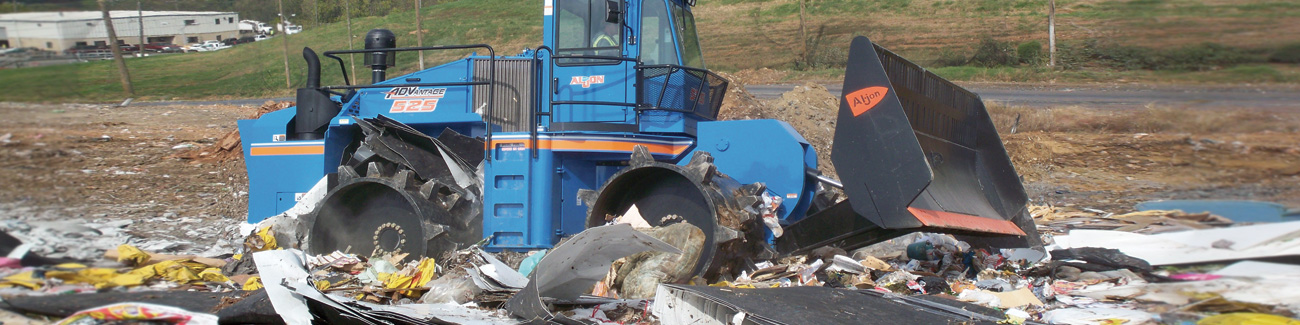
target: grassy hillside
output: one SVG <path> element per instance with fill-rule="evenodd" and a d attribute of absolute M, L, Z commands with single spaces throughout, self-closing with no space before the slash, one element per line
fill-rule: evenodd
<path fill-rule="evenodd" d="M 1046 45 L 1047 0 L 807 0 L 804 14 L 805 37 L 800 37 L 800 9 L 798 0 L 699 0 L 696 15 L 706 59 L 711 68 L 726 71 L 766 68 L 792 71 L 777 81 L 796 79 L 835 79 L 840 75 L 850 37 L 863 34 L 915 61 L 934 68 L 939 74 L 957 80 L 1102 82 L 1129 81 L 1157 82 L 1300 83 L 1300 67 L 1294 64 L 1267 63 L 1266 56 L 1287 45 L 1300 43 L 1300 3 L 1289 1 L 1237 0 L 1057 0 L 1058 37 L 1066 70 L 1049 70 L 1034 62 L 989 67 L 964 64 L 938 68 L 941 59 L 973 56 L 982 40 L 992 39 L 1014 47 L 1033 40 Z M 285 87 L 281 38 L 215 52 L 128 59 L 138 98 L 148 99 L 236 98 L 286 96 L 303 83 L 304 65 L 298 50 L 307 45 L 319 51 L 348 48 L 346 24 L 336 22 L 290 36 L 292 87 Z M 490 43 L 503 55 L 541 44 L 541 0 L 460 0 L 424 8 L 425 45 L 476 43 Z M 0 101 L 116 101 L 123 98 L 113 62 L 102 61 L 61 66 L 0 70 Z M 1160 51 L 1165 56 L 1197 57 L 1199 53 L 1186 49 L 1207 42 L 1220 44 L 1243 58 L 1242 63 L 1196 70 L 1129 67 L 1125 60 Z M 389 28 L 399 35 L 399 46 L 414 46 L 414 11 L 353 20 L 353 35 L 358 40 L 370 28 Z M 326 84 L 342 84 L 334 61 L 326 60 L 324 74 Z M 396 74 L 416 70 L 415 54 L 402 54 Z M 464 56 L 466 52 L 425 54 L 429 65 Z"/>
<path fill-rule="evenodd" d="M 956 67 L 936 69 L 942 75 L 960 80 L 1023 81 L 1113 81 L 1117 79 L 1168 82 L 1300 82 L 1300 69 L 1293 64 L 1267 64 L 1267 56 L 1286 46 L 1300 43 L 1300 2 L 1280 0 L 1057 0 L 1057 39 L 1062 57 L 1081 61 L 1082 66 L 1056 72 L 1031 66 L 994 68 Z M 807 0 L 804 11 L 805 37 L 800 37 L 799 1 L 793 0 L 718 0 L 706 2 L 696 11 L 707 56 L 715 69 L 728 70 L 767 68 L 804 70 L 790 75 L 794 78 L 835 77 L 842 66 L 849 39 L 861 34 L 917 62 L 934 67 L 944 56 L 971 56 L 983 39 L 992 39 L 1016 45 L 1037 40 L 1046 54 L 1048 0 Z M 1248 55 L 1241 66 L 1190 75 L 1179 71 L 1137 71 L 1142 69 L 1088 65 L 1101 55 L 1079 49 L 1085 45 L 1124 49 L 1139 47 L 1155 50 L 1179 51 L 1209 42 L 1219 44 Z"/>
<path fill-rule="evenodd" d="M 220 51 L 133 58 L 127 60 L 137 97 L 141 99 L 245 98 L 292 96 L 291 89 L 303 86 L 306 71 L 300 50 L 306 45 L 319 52 L 348 48 L 347 25 L 339 22 L 289 36 L 289 58 L 292 88 L 285 87 L 283 39 L 277 37 Z M 424 46 L 477 43 L 491 43 L 499 55 L 517 53 L 525 47 L 541 44 L 541 1 L 476 0 L 452 2 L 424 9 Z M 44 67 L 0 70 L 0 83 L 6 91 L 0 92 L 0 101 L 117 101 L 123 98 L 116 67 L 111 60 Z M 354 47 L 361 48 L 361 38 L 370 28 L 388 28 L 398 35 L 398 46 L 415 46 L 414 12 L 404 12 L 382 17 L 357 19 L 353 21 Z M 322 56 L 323 84 L 343 84 L 337 63 Z M 465 56 L 469 51 L 425 52 L 426 67 Z M 417 54 L 408 52 L 398 56 L 398 67 L 390 70 L 390 76 L 417 70 Z M 356 56 L 357 71 L 368 81 L 369 71 L 362 65 L 362 56 Z"/>

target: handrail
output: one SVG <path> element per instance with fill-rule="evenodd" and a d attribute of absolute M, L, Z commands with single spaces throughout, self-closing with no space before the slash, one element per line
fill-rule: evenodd
<path fill-rule="evenodd" d="M 406 86 L 411 87 L 444 86 L 460 86 L 489 85 L 488 92 L 487 107 L 485 114 L 487 125 L 485 132 L 485 149 L 490 149 L 492 134 L 492 111 L 494 107 L 494 102 L 496 83 L 495 75 L 496 69 L 496 60 L 495 51 L 489 44 L 469 44 L 465 45 L 454 45 L 372 49 L 344 50 L 324 51 L 324 56 L 334 59 L 338 62 L 344 78 L 345 86 L 332 86 L 322 87 L 322 89 L 354 89 L 377 88 Z M 474 47 L 488 50 L 489 66 L 489 80 L 485 82 L 477 81 L 446 83 L 421 83 L 398 85 L 382 85 L 352 86 L 341 58 L 334 54 L 341 54 L 414 51 L 436 50 L 473 49 Z M 491 159 L 491 150 L 485 150 L 485 158 Z"/>
<path fill-rule="evenodd" d="M 325 86 L 318 88 L 321 89 L 327 90 L 342 89 L 358 89 L 381 88 L 404 87 L 425 87 L 448 86 L 461 86 L 484 85 L 492 84 L 491 82 L 485 81 L 471 81 L 469 82 L 453 82 L 431 83 L 418 83 L 396 84 L 379 84 L 367 85 L 345 86 Z"/>
<path fill-rule="evenodd" d="M 537 82 L 540 78 L 534 78 L 533 83 L 535 102 L 537 106 L 529 108 L 530 134 L 530 153 L 533 158 L 538 158 L 537 146 L 538 130 L 539 124 L 537 111 L 541 106 L 541 92 L 542 94 L 541 84 Z M 538 61 L 541 50 L 546 50 L 554 58 L 554 53 L 552 49 L 542 44 L 533 54 L 533 61 Z M 543 75 L 548 82 L 553 78 L 553 71 L 553 67 Z M 549 96 L 547 101 L 548 107 L 553 100 L 553 96 Z M 550 116 L 549 111 L 546 116 Z M 551 63 L 554 64 L 553 58 Z"/>
<path fill-rule="evenodd" d="M 430 50 L 448 50 L 459 49 L 482 48 L 488 50 L 489 56 L 495 58 L 494 50 L 490 45 L 484 44 L 468 44 L 466 45 L 456 45 L 436 46 L 375 49 L 339 50 L 327 51 L 322 54 L 325 56 L 334 59 L 338 62 L 343 75 L 344 79 L 346 85 L 351 85 L 348 75 L 341 58 L 333 54 L 349 54 L 362 53 L 385 52 L 417 51 Z"/>

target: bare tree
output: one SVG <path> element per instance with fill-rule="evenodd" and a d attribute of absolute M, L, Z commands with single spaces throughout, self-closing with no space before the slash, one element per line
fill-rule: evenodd
<path fill-rule="evenodd" d="M 350 50 L 354 49 L 353 41 L 354 37 L 350 20 L 351 13 L 349 4 L 352 0 L 344 0 L 345 8 L 345 14 L 347 28 L 348 48 Z M 350 74 L 354 79 L 356 75 L 355 70 L 355 63 L 353 54 L 349 54 Z"/>
<path fill-rule="evenodd" d="M 415 12 L 416 20 L 416 25 L 417 47 L 423 47 L 422 20 L 421 13 L 422 1 L 420 0 L 416 0 L 416 8 Z M 422 70 L 425 68 L 424 64 L 425 64 L 424 60 L 423 51 L 418 51 L 419 69 Z"/>
<path fill-rule="evenodd" d="M 129 98 L 134 96 L 132 85 L 130 79 L 129 72 L 124 60 L 110 15 L 104 0 L 97 0 L 104 22 L 110 48 L 119 71 L 119 74 L 124 91 Z"/>

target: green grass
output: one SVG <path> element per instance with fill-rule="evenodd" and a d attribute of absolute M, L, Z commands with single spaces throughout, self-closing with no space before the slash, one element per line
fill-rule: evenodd
<path fill-rule="evenodd" d="M 318 52 L 348 48 L 346 24 L 335 23 L 289 36 L 289 68 L 293 87 L 285 87 L 283 39 L 277 37 L 220 51 L 132 58 L 126 59 L 138 99 L 246 98 L 291 96 L 292 90 L 304 84 L 306 69 L 301 53 L 303 46 L 310 46 Z M 507 0 L 455 1 L 425 9 L 425 46 L 476 43 L 488 43 L 494 46 L 498 55 L 518 53 L 525 46 L 535 47 L 541 43 L 541 2 L 523 2 Z M 115 102 L 125 99 L 113 61 L 96 61 L 68 65 L 0 70 L 0 85 L 5 85 L 0 101 L 73 102 Z M 357 36 L 355 46 L 360 47 L 360 39 L 370 28 L 388 28 L 398 35 L 398 47 L 415 46 L 413 12 L 404 12 L 382 17 L 353 19 L 353 33 Z M 406 51 L 398 57 L 397 66 L 388 73 L 393 76 L 417 70 L 417 54 Z M 337 63 L 322 56 L 323 84 L 343 84 Z M 469 51 L 425 52 L 426 67 L 462 57 Z M 365 67 L 358 67 L 358 73 L 368 76 Z M 356 56 L 357 65 L 361 65 L 361 56 Z"/>
<path fill-rule="evenodd" d="M 787 81 L 842 79 L 842 61 L 851 37 L 863 34 L 913 61 L 925 65 L 946 51 L 969 54 L 978 42 L 972 41 L 988 37 L 1017 44 L 1035 39 L 1046 45 L 1044 26 L 1047 0 L 818 0 L 809 2 L 806 11 L 810 37 L 818 30 L 825 31 L 817 50 L 827 55 L 812 58 L 815 64 L 795 64 L 802 47 L 797 37 L 798 3 L 792 0 L 702 0 L 695 10 L 708 67 L 725 71 L 764 68 L 787 70 L 810 65 L 809 70 L 789 72 Z M 1091 39 L 1113 40 L 1119 44 L 1174 49 L 1213 40 L 1251 51 L 1300 42 L 1300 34 L 1278 32 L 1278 26 L 1292 26 L 1300 21 L 1300 2 L 1254 0 L 1208 2 L 1193 0 L 1058 0 L 1060 44 Z M 299 51 L 306 45 L 319 51 L 348 48 L 345 23 L 324 24 L 289 37 L 291 86 L 285 87 L 282 39 L 278 38 L 214 52 L 127 59 L 138 99 L 198 99 L 286 97 L 304 82 L 305 66 Z M 424 8 L 425 45 L 484 43 L 493 45 L 501 56 L 541 44 L 541 1 L 495 0 L 450 1 Z M 1025 66 L 989 68 L 946 67 L 933 70 L 952 80 L 1024 82 L 1111 82 L 1117 81 L 1201 83 L 1300 83 L 1300 66 L 1254 63 L 1202 72 L 1122 70 L 1085 63 L 1082 68 L 1060 71 Z M 115 67 L 110 60 L 68 65 L 0 70 L 0 101 L 115 102 L 124 98 Z M 371 28 L 389 28 L 398 35 L 399 46 L 414 46 L 414 12 L 404 11 L 381 17 L 353 19 L 353 35 L 357 41 Z M 402 53 L 390 76 L 416 71 L 415 53 Z M 322 58 L 324 84 L 343 84 L 335 61 Z M 425 53 L 427 66 L 463 57 L 468 52 Z M 1186 25 L 1223 27 L 1187 29 Z M 365 80 L 366 68 L 357 67 Z M 1142 32 L 1169 30 L 1166 34 Z"/>

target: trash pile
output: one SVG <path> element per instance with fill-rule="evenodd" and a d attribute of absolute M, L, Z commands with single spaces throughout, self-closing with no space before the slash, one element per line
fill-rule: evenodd
<path fill-rule="evenodd" d="M 178 146 L 173 149 L 190 149 L 169 156 L 168 158 L 177 158 L 202 163 L 223 162 L 227 161 L 238 160 L 242 158 L 241 143 L 241 139 L 238 129 L 225 134 L 217 140 L 213 146 L 198 147 L 192 146 Z M 285 101 L 278 102 L 268 101 L 259 107 L 257 111 L 247 117 L 247 119 L 256 119 L 267 113 L 272 112 L 294 106 L 295 102 Z"/>
<path fill-rule="evenodd" d="M 238 253 L 212 257 L 152 253 L 124 243 L 93 261 L 42 257 L 13 236 L 0 236 L 0 275 L 0 308 L 32 316 L 64 318 L 63 323 L 92 324 L 129 320 L 148 320 L 170 323 L 385 323 L 515 323 L 521 320 L 595 324 L 680 323 L 706 318 L 720 323 L 801 324 L 813 319 L 826 323 L 863 323 L 862 313 L 878 315 L 889 322 L 929 323 L 933 322 L 1091 324 L 1222 324 L 1272 321 L 1286 325 L 1300 310 L 1300 265 L 1280 263 L 1300 254 L 1300 222 L 1240 223 L 1219 215 L 1168 210 L 1149 210 L 1117 215 L 1068 207 L 1030 206 L 1046 242 L 1045 250 L 975 248 L 956 236 L 933 233 L 912 233 L 852 251 L 825 246 L 800 255 L 755 261 L 736 275 L 714 280 L 671 277 L 681 242 L 663 231 L 621 223 L 588 229 L 551 249 L 528 252 L 487 252 L 476 245 L 434 258 L 404 255 L 366 256 L 345 252 L 309 256 L 296 248 L 285 215 L 250 228 Z M 2 314 L 35 323 L 41 320 Z"/>

